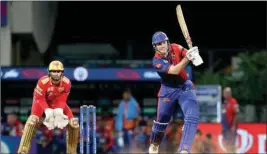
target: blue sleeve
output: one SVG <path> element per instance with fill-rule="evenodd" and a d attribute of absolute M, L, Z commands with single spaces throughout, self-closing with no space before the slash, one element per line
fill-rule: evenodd
<path fill-rule="evenodd" d="M 163 72 L 167 73 L 171 65 L 167 60 L 159 58 L 153 58 L 153 67 L 157 69 L 158 72 Z"/>

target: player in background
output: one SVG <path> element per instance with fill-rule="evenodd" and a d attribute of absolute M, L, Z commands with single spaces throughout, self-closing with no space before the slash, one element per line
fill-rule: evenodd
<path fill-rule="evenodd" d="M 178 152 L 183 153 L 189 153 L 197 129 L 199 118 L 199 108 L 196 97 L 195 89 L 193 83 L 187 79 L 187 75 L 185 71 L 186 65 L 191 61 L 193 65 L 198 66 L 202 64 L 203 62 L 202 58 L 200 57 L 198 47 L 194 47 L 189 50 L 186 49 L 180 45 L 174 43 L 170 45 L 169 39 L 164 32 L 156 32 L 152 37 L 152 44 L 155 51 L 155 55 L 153 58 L 153 65 L 157 70 L 158 73 L 161 78 L 161 87 L 158 94 L 158 101 L 157 118 L 154 122 L 152 129 L 151 139 L 151 143 L 149 149 L 150 154 L 159 152 L 159 146 L 164 136 L 166 129 L 171 118 L 176 112 L 174 105 L 178 101 L 184 114 L 184 123 L 182 137 L 181 142 L 178 149 Z"/>
<path fill-rule="evenodd" d="M 27 120 L 23 132 L 18 151 L 19 154 L 23 153 L 29 153 L 33 137 L 35 134 L 37 129 L 41 123 L 40 120 L 44 112 L 45 114 L 45 119 L 43 123 L 49 130 L 53 129 L 56 127 L 62 129 L 67 126 L 67 134 L 66 141 L 67 153 L 70 154 L 76 153 L 78 141 L 79 129 L 79 124 L 78 119 L 74 117 L 71 111 L 66 102 L 71 88 L 71 83 L 69 79 L 64 76 L 64 69 L 63 64 L 59 61 L 52 61 L 49 65 L 48 71 L 48 75 L 43 77 L 39 79 L 37 84 L 34 90 L 33 97 L 33 102 L 31 112 L 31 114 Z"/>
<path fill-rule="evenodd" d="M 222 119 L 222 124 L 223 134 L 227 152 L 231 153 L 235 153 L 236 151 L 235 143 L 237 127 L 237 115 L 239 111 L 239 108 L 237 100 L 232 96 L 231 88 L 229 87 L 227 87 L 223 89 L 224 105 Z"/>

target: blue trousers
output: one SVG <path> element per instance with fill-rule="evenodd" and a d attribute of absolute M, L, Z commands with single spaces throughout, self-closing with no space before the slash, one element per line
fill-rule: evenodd
<path fill-rule="evenodd" d="M 186 81 L 184 85 L 182 85 L 175 87 L 171 87 L 162 85 L 160 90 L 159 93 L 158 100 L 157 117 L 157 121 L 161 123 L 168 123 L 170 120 L 172 116 L 177 118 L 177 112 L 180 112 L 180 107 L 181 109 L 183 113 L 182 113 L 180 117 L 184 118 L 185 113 L 183 112 L 188 111 L 190 111 L 187 109 L 194 105 L 197 101 L 196 95 L 193 84 L 190 80 Z M 192 104 L 187 102 L 189 102 L 189 101 L 193 102 Z"/>
<path fill-rule="evenodd" d="M 177 114 L 177 105 L 180 105 L 181 108 L 184 116 L 184 126 L 182 138 L 181 143 L 179 147 L 179 150 L 185 150 L 190 151 L 191 146 L 195 135 L 198 123 L 199 117 L 199 107 L 197 101 L 195 89 L 193 83 L 189 80 L 188 80 L 182 85 L 174 86 L 170 86 L 162 85 L 159 93 L 158 104 L 157 115 L 157 119 L 156 121 L 160 123 L 167 123 L 172 119 L 170 118 Z"/>

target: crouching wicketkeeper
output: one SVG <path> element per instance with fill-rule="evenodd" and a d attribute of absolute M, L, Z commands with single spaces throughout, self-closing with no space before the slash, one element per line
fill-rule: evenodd
<path fill-rule="evenodd" d="M 79 124 L 78 119 L 73 116 L 72 112 L 68 106 L 66 102 L 70 91 L 71 86 L 71 82 L 68 78 L 64 76 L 64 69 L 63 64 L 59 61 L 52 61 L 49 65 L 48 72 L 49 70 L 48 76 L 43 76 L 45 77 L 40 78 L 34 90 L 33 97 L 33 103 L 32 105 L 31 114 L 27 120 L 23 132 L 18 151 L 17 153 L 22 154 L 29 153 L 30 148 L 31 146 L 32 140 L 38 127 L 41 123 L 40 120 L 44 112 L 45 114 L 45 119 L 42 123 L 50 130 L 56 127 L 62 129 L 67 126 L 67 132 L 66 145 L 68 154 L 76 154 L 77 147 L 78 143 L 79 133 Z"/>

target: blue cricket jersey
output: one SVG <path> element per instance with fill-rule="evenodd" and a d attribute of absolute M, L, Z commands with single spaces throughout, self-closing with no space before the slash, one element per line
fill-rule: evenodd
<path fill-rule="evenodd" d="M 178 75 L 168 74 L 168 71 L 171 65 L 175 65 L 179 63 L 184 57 L 187 51 L 187 50 L 180 45 L 174 43 L 170 45 L 170 51 L 167 57 L 163 57 L 158 53 L 157 52 L 153 58 L 153 67 L 157 69 L 157 72 L 161 78 L 161 84 L 167 86 L 173 87 L 177 87 L 178 85 L 182 85 L 188 78 L 185 69 L 180 72 Z"/>

